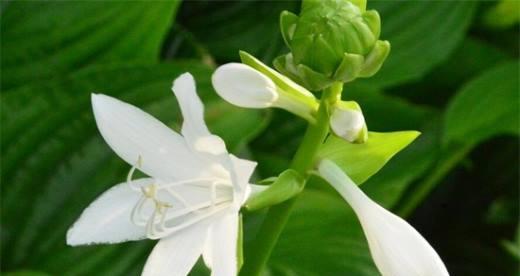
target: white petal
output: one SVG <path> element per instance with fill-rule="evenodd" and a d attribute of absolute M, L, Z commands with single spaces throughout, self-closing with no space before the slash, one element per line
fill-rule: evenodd
<path fill-rule="evenodd" d="M 319 166 L 319 172 L 345 199 L 353 208 L 360 221 L 368 241 L 370 250 L 375 263 L 383 276 L 399 276 L 403 275 L 416 276 L 442 276 L 449 275 L 447 270 L 439 256 L 424 238 L 410 225 L 404 220 L 383 208 L 366 196 L 350 178 L 335 164 L 328 160 L 323 160 Z"/>
<path fill-rule="evenodd" d="M 188 73 L 184 73 L 174 80 L 172 89 L 177 99 L 184 119 L 182 133 L 186 138 L 185 131 L 189 134 L 193 134 L 197 136 L 206 136 L 211 135 L 204 121 L 203 115 L 204 109 L 201 101 L 196 92 L 195 82 L 192 75 Z"/>
<path fill-rule="evenodd" d="M 225 153 L 227 152 L 225 145 L 221 138 L 210 133 L 204 121 L 204 108 L 202 103 L 196 92 L 195 82 L 192 75 L 188 73 L 184 73 L 177 78 L 174 82 L 172 89 L 178 101 L 184 120 L 182 128 L 182 134 L 188 143 L 189 143 L 197 150 L 203 152 L 207 152 L 215 155 Z"/>
<path fill-rule="evenodd" d="M 234 172 L 236 177 L 236 181 L 242 190 L 243 190 L 248 183 L 257 165 L 257 162 L 252 161 L 244 159 L 241 159 L 233 155 L 230 155 L 230 159 L 232 166 L 232 168 Z"/>
<path fill-rule="evenodd" d="M 238 221 L 239 217 L 237 212 L 229 212 L 214 222 L 210 228 L 208 235 L 208 244 L 205 248 L 204 259 L 206 263 L 212 270 L 211 276 L 233 276 L 237 275 L 237 250 L 238 228 Z"/>
<path fill-rule="evenodd" d="M 195 264 L 202 252 L 204 243 L 207 236 L 208 225 L 204 223 L 202 224 L 197 224 L 191 227 L 178 232 L 166 238 L 161 239 L 157 244 L 148 258 L 143 271 L 142 276 L 183 276 L 187 275 Z"/>
<path fill-rule="evenodd" d="M 357 139 L 365 124 L 364 116 L 361 112 L 356 110 L 343 109 L 335 108 L 331 116 L 330 121 L 331 128 L 335 134 L 341 137 L 350 142 L 353 142 Z"/>
<path fill-rule="evenodd" d="M 212 83 L 217 93 L 224 99 L 232 104 L 242 107 L 249 108 L 263 108 L 270 107 L 278 98 L 278 94 L 276 86 L 273 81 L 259 72 L 249 66 L 238 63 L 228 63 L 217 68 L 212 77 Z"/>
<path fill-rule="evenodd" d="M 126 241 L 143 239 L 145 236 L 145 228 L 137 226 L 131 222 L 131 211 L 143 193 L 133 190 L 130 185 L 140 186 L 152 183 L 153 179 L 148 178 L 132 181 L 131 184 L 125 183 L 119 184 L 106 191 L 87 207 L 83 212 L 80 217 L 67 232 L 67 244 L 72 246 L 85 244 L 100 243 L 117 243 Z"/>
<path fill-rule="evenodd" d="M 136 165 L 141 156 L 141 170 L 145 173 L 156 178 L 167 180 L 185 179 L 200 176 L 201 171 L 210 165 L 208 161 L 200 158 L 193 153 L 186 144 L 183 138 L 156 119 L 138 108 L 108 96 L 99 94 L 92 94 L 92 104 L 97 125 L 104 139 L 117 154 L 129 164 Z"/>

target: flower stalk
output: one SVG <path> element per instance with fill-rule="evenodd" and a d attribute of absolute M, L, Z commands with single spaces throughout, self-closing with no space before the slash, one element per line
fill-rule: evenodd
<path fill-rule="evenodd" d="M 240 272 L 240 275 L 246 276 L 255 276 L 259 275 L 265 266 L 280 235 L 285 226 L 294 205 L 298 197 L 296 196 L 278 205 L 272 206 L 267 213 L 256 238 L 246 249 L 245 256 L 245 262 Z M 342 82 L 337 82 L 332 85 L 323 91 L 318 110 L 315 123 L 310 123 L 308 126 L 302 141 L 291 163 L 290 168 L 305 177 L 304 185 L 309 176 L 309 170 L 314 166 L 315 157 L 320 146 L 328 134 L 330 126 L 329 119 L 331 107 L 340 99 L 343 87 Z"/>

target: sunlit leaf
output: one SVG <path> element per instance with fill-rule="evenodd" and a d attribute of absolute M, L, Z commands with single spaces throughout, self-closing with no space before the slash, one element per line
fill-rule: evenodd
<path fill-rule="evenodd" d="M 342 139 L 334 136 L 328 138 L 326 142 L 321 148 L 318 154 L 318 158 L 323 159 L 329 159 L 333 161 L 347 173 L 357 185 L 361 184 L 378 171 L 397 153 L 413 141 L 420 133 L 416 131 L 401 131 L 399 132 L 380 133 L 374 132 L 369 132 L 369 137 L 366 143 L 360 144 L 355 144 L 349 143 Z"/>

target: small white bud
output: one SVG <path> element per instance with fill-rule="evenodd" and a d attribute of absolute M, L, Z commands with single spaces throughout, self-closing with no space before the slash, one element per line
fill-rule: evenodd
<path fill-rule="evenodd" d="M 277 100 L 279 96 L 276 86 L 273 81 L 259 72 L 249 66 L 238 63 L 228 63 L 217 68 L 212 77 L 212 82 L 216 91 L 222 98 L 231 103 L 238 106 L 248 108 L 264 108 L 271 107 Z"/>
<path fill-rule="evenodd" d="M 331 115 L 330 119 L 330 123 L 332 131 L 337 135 L 350 142 L 355 143 L 362 143 L 366 141 L 368 137 L 367 127 L 361 110 L 359 106 L 356 102 L 350 101 L 352 102 L 339 102 L 334 108 Z"/>

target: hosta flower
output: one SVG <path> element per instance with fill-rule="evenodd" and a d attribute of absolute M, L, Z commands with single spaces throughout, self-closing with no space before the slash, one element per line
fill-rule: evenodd
<path fill-rule="evenodd" d="M 410 225 L 406 221 L 386 210 L 366 196 L 358 187 L 336 164 L 329 160 L 322 160 L 318 169 L 321 176 L 335 188 L 353 209 L 360 221 L 369 245 L 370 251 L 376 265 L 383 276 L 442 276 L 449 275 L 445 266 L 436 252 L 422 236 Z"/>
<path fill-rule="evenodd" d="M 203 119 L 203 105 L 196 93 L 194 80 L 190 74 L 183 74 L 174 82 L 173 89 L 179 103 L 184 120 L 180 135 L 140 109 L 105 95 L 92 94 L 92 104 L 97 126 L 108 145 L 125 161 L 134 166 L 126 182 L 116 185 L 104 193 L 87 208 L 67 233 L 67 244 L 72 245 L 103 243 L 116 243 L 147 238 L 159 240 L 148 259 L 143 272 L 145 276 L 186 275 L 202 253 L 206 263 L 212 270 L 212 275 L 233 276 L 237 274 L 237 240 L 239 228 L 239 209 L 250 193 L 251 186 L 247 183 L 257 163 L 237 158 L 227 152 L 225 145 L 221 138 L 210 133 Z M 136 168 L 150 176 L 132 181 L 131 175 Z"/>

